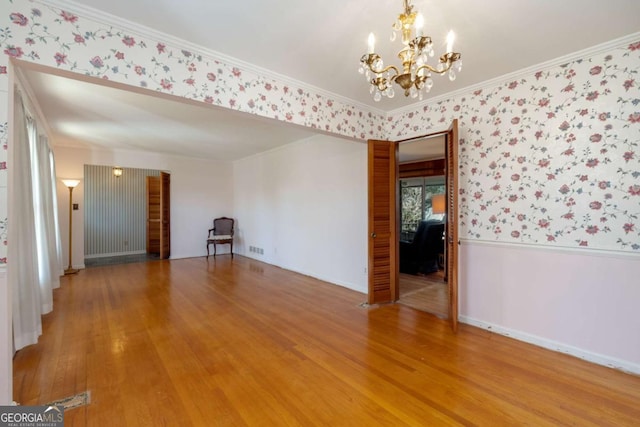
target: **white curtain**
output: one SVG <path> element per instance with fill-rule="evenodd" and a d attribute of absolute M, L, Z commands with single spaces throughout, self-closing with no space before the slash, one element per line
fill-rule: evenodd
<path fill-rule="evenodd" d="M 33 122 L 30 137 L 32 160 L 34 206 L 37 250 L 38 254 L 38 268 L 42 310 L 43 315 L 53 310 L 53 296 L 52 289 L 60 287 L 59 273 L 61 264 L 58 264 L 56 233 L 57 223 L 54 214 L 54 190 L 51 179 L 52 168 L 50 150 L 46 136 L 38 136 L 36 126 Z"/>
<path fill-rule="evenodd" d="M 34 211 L 32 192 L 32 174 L 28 131 L 27 116 L 20 93 L 16 91 L 14 109 L 15 125 L 13 155 L 13 177 L 9 199 L 8 248 L 8 259 L 7 268 L 8 282 L 12 289 L 14 346 L 16 350 L 36 342 L 42 331 L 41 320 L 41 310 L 35 230 Z"/>
<path fill-rule="evenodd" d="M 59 277 L 62 267 L 59 232 L 56 232 L 57 224 L 56 212 L 55 171 L 46 137 L 40 138 L 35 121 L 31 118 L 20 93 L 17 89 L 15 95 L 14 115 L 15 137 L 13 143 L 12 169 L 13 173 L 9 196 L 8 281 L 12 289 L 14 346 L 16 350 L 36 342 L 42 331 L 41 315 L 50 312 L 53 307 L 53 298 L 52 289 L 59 286 Z"/>
<path fill-rule="evenodd" d="M 56 288 L 60 286 L 59 276 L 64 275 L 64 270 L 62 246 L 61 232 L 59 226 L 57 195 L 57 184 L 56 180 L 57 175 L 56 170 L 53 151 L 48 147 L 48 140 L 47 143 L 50 170 L 49 173 L 49 178 L 51 194 L 51 207 L 53 214 L 51 217 L 53 223 L 49 223 L 48 227 L 54 230 L 55 248 L 51 249 L 55 251 L 56 256 L 52 258 L 52 268 L 54 269 L 57 282 L 53 287 Z"/>

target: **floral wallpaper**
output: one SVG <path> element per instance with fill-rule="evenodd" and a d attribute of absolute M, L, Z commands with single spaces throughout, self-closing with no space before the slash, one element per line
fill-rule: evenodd
<path fill-rule="evenodd" d="M 391 139 L 426 133 L 431 129 L 445 129 L 455 117 L 459 119 L 459 165 L 460 169 L 459 202 L 461 217 L 460 235 L 464 238 L 519 243 L 625 251 L 640 253 L 640 42 L 634 42 L 591 57 L 580 59 L 492 87 L 482 89 L 440 102 L 423 105 L 388 118 L 387 124 Z"/>

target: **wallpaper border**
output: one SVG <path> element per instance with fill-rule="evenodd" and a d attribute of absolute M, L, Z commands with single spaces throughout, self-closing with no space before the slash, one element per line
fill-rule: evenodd
<path fill-rule="evenodd" d="M 228 64 L 270 79 L 293 86 L 300 87 L 313 92 L 360 109 L 365 112 L 387 116 L 389 112 L 385 110 L 376 108 L 358 101 L 313 85 L 253 64 L 223 53 L 207 48 L 203 46 L 131 21 L 69 0 L 36 0 L 43 4 L 68 11 L 83 17 L 124 30 L 136 33 L 140 36 L 164 43 L 182 49 L 186 49 L 194 53 L 220 60 Z"/>

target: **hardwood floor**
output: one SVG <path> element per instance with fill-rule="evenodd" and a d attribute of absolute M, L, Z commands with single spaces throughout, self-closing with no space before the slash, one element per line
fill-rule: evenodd
<path fill-rule="evenodd" d="M 401 273 L 399 276 L 399 291 L 400 296 L 397 302 L 422 311 L 433 314 L 446 320 L 449 316 L 449 304 L 448 287 L 443 278 L 444 274 L 442 270 L 425 276 L 419 276 Z"/>
<path fill-rule="evenodd" d="M 222 256 L 92 268 L 62 279 L 62 287 L 54 292 L 55 310 L 44 318 L 44 333 L 38 344 L 19 351 L 14 360 L 14 399 L 24 405 L 42 404 L 88 390 L 92 393 L 90 404 L 65 412 L 65 426 L 91 426 L 333 425 L 426 425 L 578 425 L 582 426 L 637 425 L 640 418 L 640 378 L 464 325 L 453 336 L 448 322 L 399 304 L 364 308 L 365 295 L 239 256 Z"/>

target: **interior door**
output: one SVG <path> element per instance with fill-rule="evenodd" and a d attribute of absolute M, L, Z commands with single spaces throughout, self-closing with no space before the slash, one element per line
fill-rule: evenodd
<path fill-rule="evenodd" d="M 398 144 L 389 141 L 368 140 L 368 230 L 369 234 L 368 245 L 369 260 L 368 265 L 368 303 L 371 304 L 395 301 L 398 297 L 398 247 L 397 214 L 397 160 Z"/>
<path fill-rule="evenodd" d="M 160 254 L 160 220 L 161 216 L 160 201 L 160 177 L 148 176 L 146 178 L 146 202 L 147 210 L 146 233 L 146 251 L 150 254 Z"/>
<path fill-rule="evenodd" d="M 169 259 L 170 253 L 170 174 L 161 171 L 160 177 L 148 176 L 146 190 L 147 218 L 147 243 L 146 245 L 147 253 L 158 254 L 161 259 Z"/>
<path fill-rule="evenodd" d="M 160 180 L 160 190 L 159 188 L 160 197 L 160 259 L 168 259 L 170 255 L 170 178 L 170 174 L 161 171 Z"/>
<path fill-rule="evenodd" d="M 455 119 L 446 134 L 446 184 L 447 190 L 446 233 L 446 252 L 448 260 L 446 267 L 446 274 L 448 283 L 449 297 L 449 309 L 451 325 L 454 332 L 457 332 L 458 324 L 458 249 L 459 242 L 458 231 L 458 172 L 458 121 Z"/>

